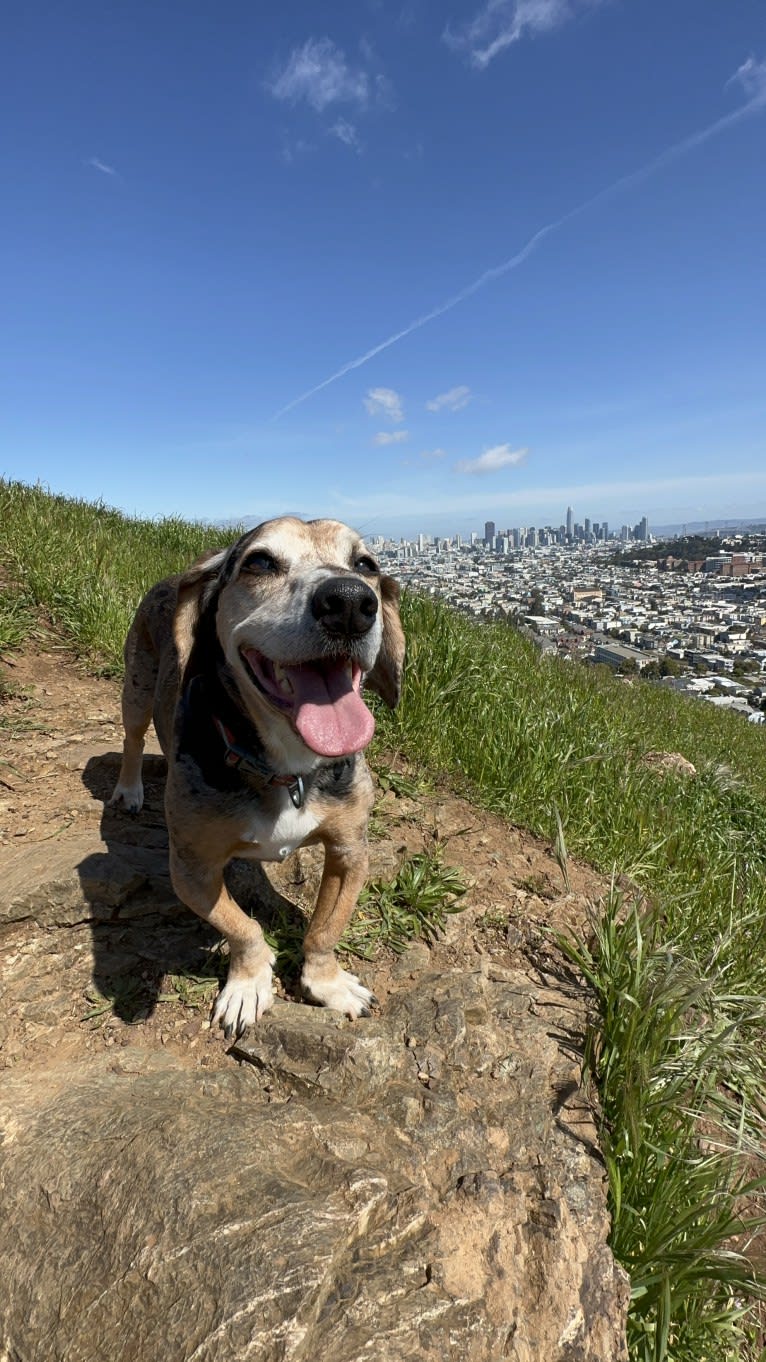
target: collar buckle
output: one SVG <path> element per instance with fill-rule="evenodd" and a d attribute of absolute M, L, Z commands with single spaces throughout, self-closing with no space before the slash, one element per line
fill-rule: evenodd
<path fill-rule="evenodd" d="M 237 745 L 231 732 L 217 716 L 213 715 L 213 721 L 224 745 L 224 762 L 227 766 L 239 769 L 260 779 L 263 784 L 286 787 L 295 809 L 301 809 L 305 802 L 305 791 L 303 777 L 299 774 L 282 775 L 272 772 L 266 763 Z"/>

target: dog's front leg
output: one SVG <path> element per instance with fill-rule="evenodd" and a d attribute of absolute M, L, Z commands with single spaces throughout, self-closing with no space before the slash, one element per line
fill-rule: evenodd
<path fill-rule="evenodd" d="M 370 1006 L 375 1000 L 371 992 L 355 976 L 340 967 L 333 952 L 353 913 L 368 872 L 368 852 L 365 838 L 350 845 L 325 844 L 325 863 L 316 906 L 304 942 L 304 963 L 300 983 L 307 996 L 316 1002 L 344 1013 L 352 1018 L 370 1015 Z"/>
<path fill-rule="evenodd" d="M 254 1024 L 273 1004 L 272 968 L 275 958 L 266 942 L 260 925 L 242 911 L 226 890 L 223 879 L 223 866 L 203 865 L 190 854 L 181 855 L 171 846 L 170 867 L 173 886 L 180 899 L 226 938 L 230 951 L 230 964 L 226 983 L 219 993 L 214 1004 L 211 1020 L 220 1024 L 227 1039 L 240 1036 L 247 1026 Z"/>

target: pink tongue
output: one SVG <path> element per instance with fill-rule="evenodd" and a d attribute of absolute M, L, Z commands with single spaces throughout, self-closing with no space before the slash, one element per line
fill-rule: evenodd
<path fill-rule="evenodd" d="M 283 667 L 294 688 L 295 713 L 294 718 L 296 729 L 307 745 L 320 756 L 344 756 L 360 751 L 368 745 L 374 733 L 375 723 L 373 716 L 354 687 L 346 665 L 329 663 L 320 670 L 313 667 Z"/>

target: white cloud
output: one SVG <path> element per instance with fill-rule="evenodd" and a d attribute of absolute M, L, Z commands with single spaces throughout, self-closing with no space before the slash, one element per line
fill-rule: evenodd
<path fill-rule="evenodd" d="M 508 467 L 514 467 L 524 462 L 528 452 L 526 448 L 512 450 L 508 444 L 493 446 L 474 460 L 462 460 L 454 465 L 454 471 L 461 474 L 476 475 L 482 475 L 492 473 Z"/>
<path fill-rule="evenodd" d="M 329 132 L 345 145 L 358 152 L 361 152 L 361 143 L 355 126 L 346 119 L 340 118 L 330 128 Z"/>
<path fill-rule="evenodd" d="M 766 61 L 759 62 L 751 55 L 737 70 L 727 83 L 727 86 L 735 82 L 740 84 L 750 102 L 760 105 L 766 103 Z"/>
<path fill-rule="evenodd" d="M 534 36 L 554 30 L 584 10 L 604 2 L 604 0 L 487 0 L 482 9 L 466 24 L 456 30 L 446 28 L 442 38 L 453 49 L 468 53 L 472 64 L 483 70 L 503 50 L 526 36 Z"/>
<path fill-rule="evenodd" d="M 437 412 L 443 409 L 455 412 L 465 407 L 471 401 L 471 392 L 467 386 L 461 385 L 451 389 L 426 402 L 426 409 L 432 412 Z"/>
<path fill-rule="evenodd" d="M 302 46 L 293 50 L 284 69 L 266 86 L 274 97 L 295 104 L 305 100 L 316 112 L 321 113 L 331 104 L 348 103 L 363 107 L 368 104 L 370 93 L 370 80 L 364 69 L 350 67 L 343 51 L 328 37 L 317 39 L 310 38 Z"/>
<path fill-rule="evenodd" d="M 446 451 L 441 448 L 436 448 L 432 450 L 425 450 L 420 452 L 420 458 L 424 460 L 439 459 L 445 457 Z"/>
<path fill-rule="evenodd" d="M 382 416 L 394 423 L 403 422 L 404 414 L 401 399 L 395 390 L 387 388 L 374 388 L 369 390 L 364 400 L 364 404 L 368 413 L 372 416 Z"/>
<path fill-rule="evenodd" d="M 403 443 L 409 439 L 409 432 L 405 430 L 400 430 L 396 431 L 388 432 L 383 431 L 376 434 L 372 442 L 378 446 L 383 446 Z"/>
<path fill-rule="evenodd" d="M 95 157 L 91 157 L 85 163 L 103 174 L 110 176 L 117 176 L 117 172 L 115 168 L 107 164 Z"/>

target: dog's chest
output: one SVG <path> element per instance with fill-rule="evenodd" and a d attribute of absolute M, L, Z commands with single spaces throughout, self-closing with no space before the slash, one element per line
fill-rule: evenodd
<path fill-rule="evenodd" d="M 302 844 L 317 827 L 319 820 L 306 806 L 299 809 L 295 808 L 285 790 L 286 806 L 280 809 L 276 818 L 270 818 L 263 812 L 256 812 L 248 826 L 243 830 L 242 847 L 237 853 L 240 857 L 265 861 L 282 861 Z"/>

